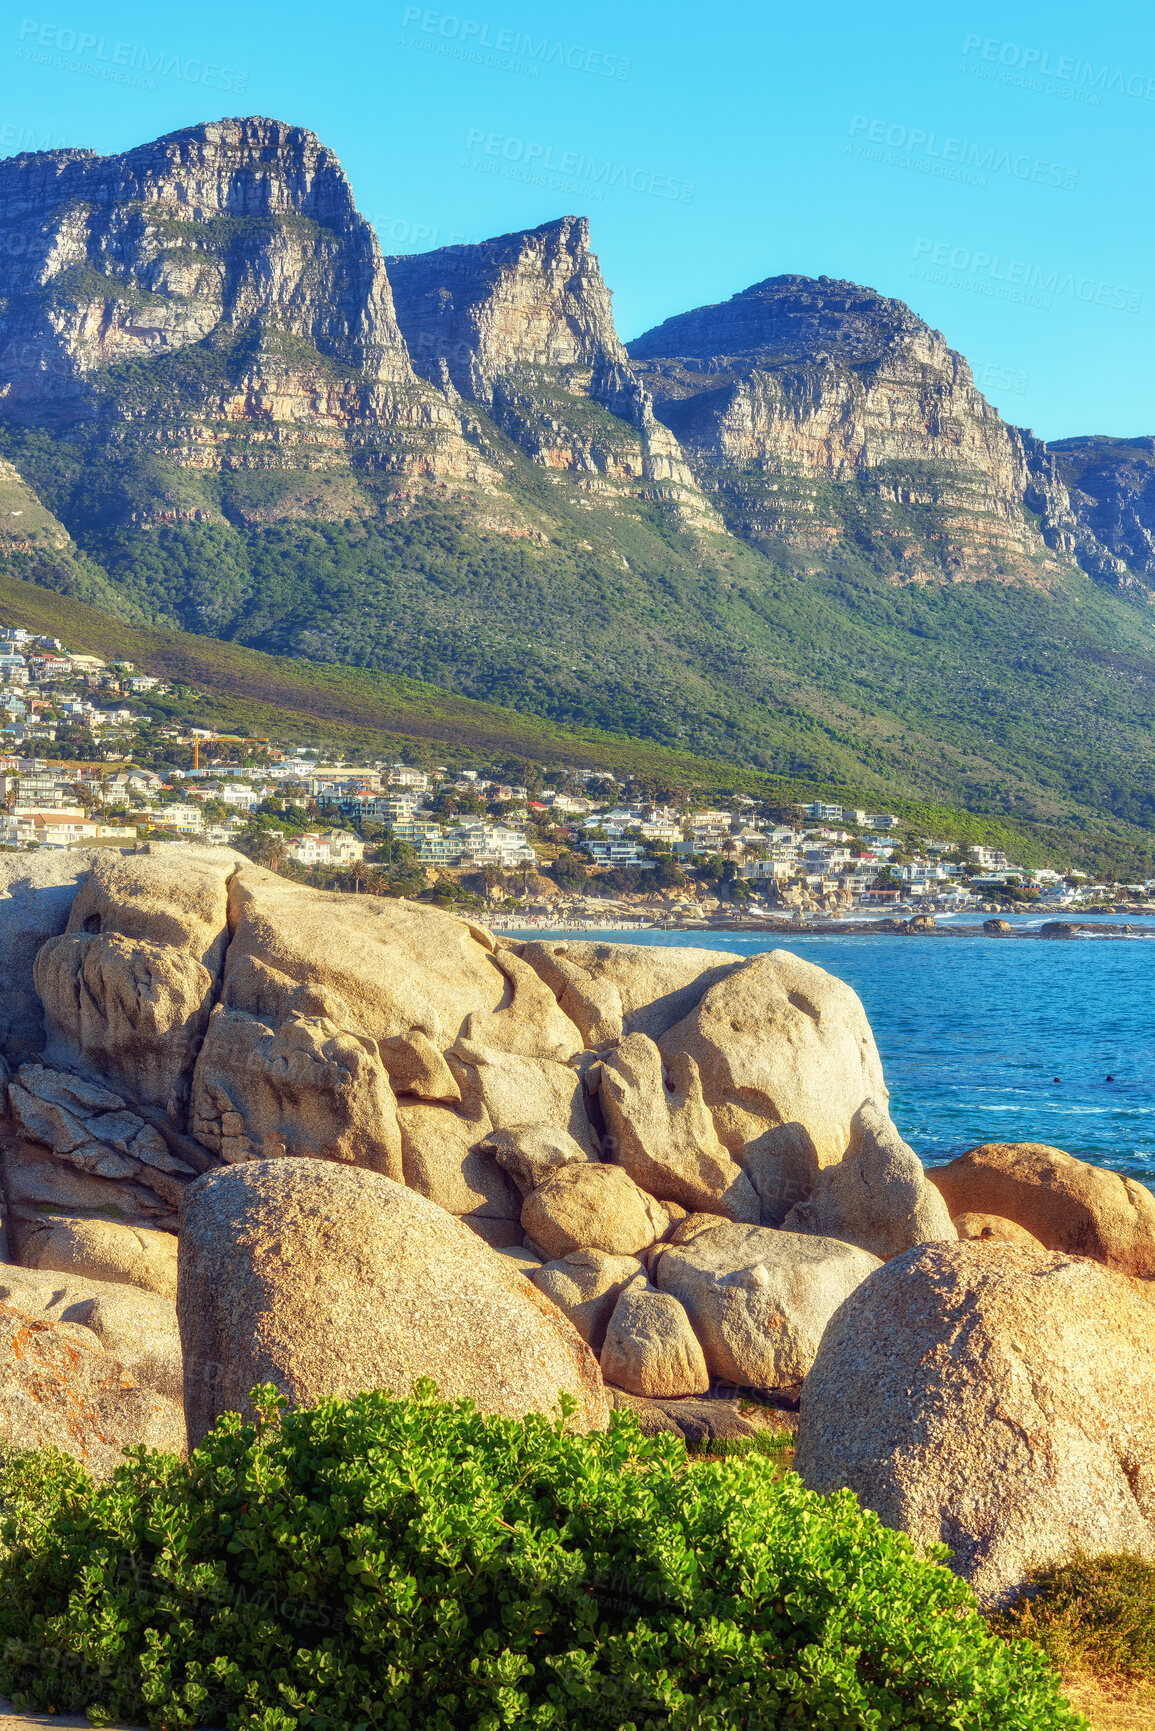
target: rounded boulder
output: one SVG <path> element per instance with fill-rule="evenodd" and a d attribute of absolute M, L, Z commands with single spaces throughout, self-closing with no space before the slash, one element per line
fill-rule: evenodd
<path fill-rule="evenodd" d="M 919 1547 L 945 1542 L 953 1553 L 951 1565 L 987 1604 L 1002 1602 L 1023 1588 L 1031 1571 L 1064 1562 L 1075 1553 L 1133 1553 L 1155 1561 L 1155 1308 L 1143 1284 L 1081 1259 L 1007 1243 L 925 1244 L 884 1265 L 850 1296 L 831 1320 L 803 1389 L 796 1468 L 809 1487 L 825 1494 L 847 1486 L 888 1525 L 906 1532 Z"/>
<path fill-rule="evenodd" d="M 721 1222 L 712 1228 L 700 1230 L 686 1243 L 664 1248 L 651 1267 L 657 1289 L 676 1297 L 685 1308 L 712 1375 L 739 1386 L 772 1389 L 799 1384 L 812 1365 L 827 1322 L 843 1301 L 881 1262 L 867 1251 L 830 1238 Z"/>
<path fill-rule="evenodd" d="M 572 1325 L 513 1265 L 437 1205 L 376 1172 L 301 1158 L 250 1162 L 208 1174 L 189 1189 L 182 1212 L 177 1308 L 184 1352 L 185 1410 L 190 1446 L 196 1445 L 223 1411 L 246 1410 L 249 1390 L 270 1381 L 299 1406 L 379 1388 L 407 1397 L 418 1378 L 431 1378 L 445 1399 L 472 1398 L 481 1410 L 509 1417 L 556 1410 L 560 1391 L 578 1401 L 573 1423 L 582 1431 L 606 1428 L 610 1407 L 595 1357 Z"/>
<path fill-rule="evenodd" d="M 1015 1222 L 1051 1250 L 1088 1257 L 1131 1275 L 1155 1279 L 1155 1195 L 1140 1182 L 1079 1160 L 1059 1148 L 1040 1144 L 983 1144 L 927 1175 L 944 1197 L 952 1217 L 965 1213 L 989 1214 Z"/>

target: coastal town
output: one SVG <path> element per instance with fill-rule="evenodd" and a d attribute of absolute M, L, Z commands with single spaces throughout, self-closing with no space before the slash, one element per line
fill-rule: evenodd
<path fill-rule="evenodd" d="M 761 919 L 875 919 L 889 915 L 1075 909 L 1121 900 L 1142 907 L 1155 893 L 1155 883 L 1102 884 L 1063 864 L 1025 867 L 995 848 L 926 835 L 892 813 L 818 800 L 783 805 L 744 794 L 711 804 L 594 768 L 543 769 L 525 761 L 479 769 L 426 762 L 352 761 L 297 744 L 226 735 L 156 717 L 148 702 L 170 692 L 163 681 L 125 661 L 107 662 L 16 626 L 0 630 L 0 846 L 9 849 L 132 846 L 152 838 L 231 847 L 304 881 L 371 893 L 415 896 L 449 905 L 481 906 L 495 928 L 713 924 Z"/>
<path fill-rule="evenodd" d="M 171 17 L 122 3 L 11 20 L 0 218 L 0 1731 L 1155 1731 L 1155 456 L 1150 225 L 1143 222 L 1155 90 L 1155 8 L 535 7 L 464 17 L 403 1 L 401 9 L 204 6 Z"/>

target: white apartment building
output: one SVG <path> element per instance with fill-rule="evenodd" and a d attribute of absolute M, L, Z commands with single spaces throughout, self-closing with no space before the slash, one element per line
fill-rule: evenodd
<path fill-rule="evenodd" d="M 144 807 L 145 813 L 156 827 L 174 830 L 177 834 L 199 834 L 204 828 L 204 815 L 199 805 L 179 802 L 168 804 L 151 804 Z"/>
<path fill-rule="evenodd" d="M 385 779 L 390 786 L 404 788 L 419 792 L 427 790 L 429 786 L 429 776 L 424 772 L 398 763 L 389 767 Z"/>
<path fill-rule="evenodd" d="M 335 830 L 327 832 L 309 832 L 294 838 L 286 848 L 287 856 L 306 866 L 322 865 L 342 865 L 355 863 L 363 860 L 365 844 L 349 832 Z"/>
<path fill-rule="evenodd" d="M 536 863 L 536 857 L 523 832 L 510 828 L 480 824 L 462 826 L 447 839 L 460 841 L 462 857 L 480 865 L 493 864 L 503 868 Z"/>
<path fill-rule="evenodd" d="M 253 810 L 261 801 L 262 794 L 249 785 L 234 783 L 224 783 L 214 796 L 227 806 L 246 812 Z"/>
<path fill-rule="evenodd" d="M 582 843 L 583 848 L 588 852 L 595 864 L 607 866 L 637 866 L 648 870 L 655 863 L 644 857 L 641 847 L 636 843 L 620 839 L 601 839 L 589 838 Z"/>

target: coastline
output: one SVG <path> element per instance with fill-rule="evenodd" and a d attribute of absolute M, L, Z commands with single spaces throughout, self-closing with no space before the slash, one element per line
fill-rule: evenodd
<path fill-rule="evenodd" d="M 1128 914 L 1123 924 L 1107 924 L 1125 916 L 1106 913 L 1077 920 L 1026 916 L 1034 923 L 1017 925 L 999 917 L 1007 929 L 988 931 L 983 923 L 922 925 L 892 918 L 861 919 L 705 920 L 701 922 L 646 920 L 629 921 L 561 920 L 486 922 L 496 935 L 528 939 L 569 934 L 587 936 L 651 932 L 678 934 L 756 935 L 762 933 L 784 937 L 815 936 L 829 937 L 904 936 L 915 938 L 987 937 L 993 941 L 1041 940 L 1045 942 L 1112 939 L 1145 939 L 1155 937 L 1155 922 L 1150 917 L 1142 924 L 1142 915 Z M 1063 930 L 1046 930 L 1046 926 L 1059 926 Z"/>

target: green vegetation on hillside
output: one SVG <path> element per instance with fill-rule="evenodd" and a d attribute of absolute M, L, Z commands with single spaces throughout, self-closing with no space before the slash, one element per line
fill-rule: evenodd
<path fill-rule="evenodd" d="M 903 583 L 865 529 L 818 556 L 769 555 L 730 537 L 694 536 L 672 530 L 656 508 L 620 497 L 600 500 L 519 455 L 493 427 L 517 499 L 542 540 L 481 526 L 485 517 L 468 498 L 390 519 L 371 474 L 348 472 L 349 515 L 326 523 L 298 515 L 253 523 L 263 476 L 269 497 L 301 477 L 193 472 L 127 444 L 98 463 L 97 432 L 4 434 L 6 450 L 81 542 L 85 557 L 137 617 L 276 652 L 407 676 L 568 728 L 592 727 L 814 783 L 857 787 L 889 802 L 905 795 L 999 819 L 1024 819 L 1116 849 L 1131 825 L 1155 833 L 1155 631 L 1146 614 L 1067 568 L 1047 588 L 995 582 Z M 202 520 L 125 528 L 127 510 L 147 507 L 159 490 L 178 510 L 202 510 Z"/>
<path fill-rule="evenodd" d="M 615 1413 L 609 1432 L 578 1437 L 536 1415 L 513 1422 L 438 1403 L 432 1384 L 418 1384 L 410 1401 L 375 1393 L 281 1414 L 272 1389 L 257 1394 L 257 1423 L 226 1415 L 187 1463 L 141 1450 L 108 1483 L 97 1486 L 66 1456 L 23 1456 L 6 1469 L 0 1568 L 0 1685 L 22 1709 L 87 1710 L 99 1721 L 126 1717 L 165 1731 L 226 1722 L 237 1731 L 376 1726 L 383 1731 L 524 1731 L 714 1731 L 806 1725 L 825 1731 L 869 1725 L 880 1731 L 1077 1731 L 1044 1655 L 1024 1641 L 1006 1645 L 988 1630 L 968 1589 L 941 1565 L 859 1506 L 848 1491 L 823 1500 L 763 1456 L 691 1466 L 681 1442 L 642 1438 L 633 1414 Z"/>
<path fill-rule="evenodd" d="M 964 810 L 919 796 L 909 782 L 877 780 L 866 772 L 853 781 L 809 780 L 799 775 L 773 775 L 738 763 L 676 751 L 619 732 L 565 726 L 395 675 L 271 655 L 211 638 L 120 620 L 67 594 L 0 575 L 0 621 L 58 637 L 72 648 L 113 660 L 126 658 L 177 687 L 169 697 L 150 694 L 146 706 L 155 715 L 231 733 L 382 756 L 451 760 L 469 767 L 520 759 L 637 777 L 655 791 L 680 790 L 712 798 L 743 794 L 785 803 L 824 797 L 851 805 L 884 806 L 921 834 L 1001 848 L 1026 866 L 1071 862 L 1129 877 L 1149 868 L 1152 840 L 1144 831 L 1114 820 L 1094 821 L 1084 813 L 1046 823 Z"/>

